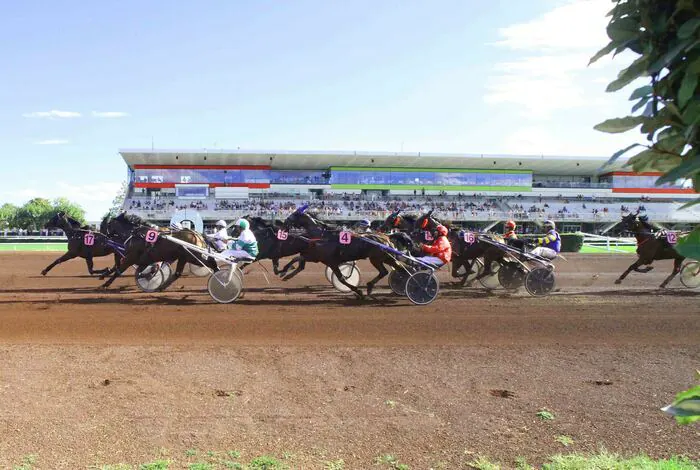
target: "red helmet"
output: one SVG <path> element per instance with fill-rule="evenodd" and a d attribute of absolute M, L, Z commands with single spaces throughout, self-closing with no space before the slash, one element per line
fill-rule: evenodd
<path fill-rule="evenodd" d="M 440 235 L 447 236 L 448 232 L 448 230 L 445 226 L 441 225 L 436 226 L 436 230 Z"/>
<path fill-rule="evenodd" d="M 514 221 L 512 220 L 508 220 L 505 224 L 505 228 L 507 229 L 514 230 L 516 227 L 516 225 Z"/>

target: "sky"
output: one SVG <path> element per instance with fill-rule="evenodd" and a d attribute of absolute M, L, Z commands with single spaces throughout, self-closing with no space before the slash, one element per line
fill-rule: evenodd
<path fill-rule="evenodd" d="M 630 142 L 630 136 L 612 136 L 593 131 L 593 125 L 610 117 L 624 116 L 630 110 L 629 91 L 607 95 L 604 88 L 629 61 L 622 56 L 587 67 L 589 58 L 607 43 L 605 14 L 613 7 L 611 0 L 355 0 L 348 2 L 322 0 L 203 0 L 196 2 L 180 0 L 62 1 L 25 0 L 0 6 L 0 135 L 3 182 L 0 201 L 21 204 L 33 197 L 67 197 L 85 207 L 89 221 L 104 215 L 126 174 L 126 166 L 117 151 L 122 148 L 155 148 L 407 151 L 500 154 L 607 156 Z"/>

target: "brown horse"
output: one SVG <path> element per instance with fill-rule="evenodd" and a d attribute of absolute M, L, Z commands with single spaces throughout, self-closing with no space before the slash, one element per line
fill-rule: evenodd
<path fill-rule="evenodd" d="M 664 231 L 656 232 L 646 216 L 639 216 L 638 212 L 623 216 L 621 224 L 627 230 L 634 233 L 637 243 L 637 251 L 638 259 L 623 272 L 614 284 L 620 284 L 625 277 L 632 271 L 643 273 L 650 272 L 653 268 L 651 265 L 653 261 L 658 260 L 673 259 L 674 263 L 673 272 L 661 283 L 660 288 L 665 288 L 668 283 L 680 272 L 681 266 L 685 258 L 677 252 L 669 241 Z M 639 267 L 647 265 L 644 269 Z"/>

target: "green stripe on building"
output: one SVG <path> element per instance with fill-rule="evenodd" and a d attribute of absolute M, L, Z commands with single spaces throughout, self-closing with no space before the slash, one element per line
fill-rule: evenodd
<path fill-rule="evenodd" d="M 396 185 L 388 184 L 332 184 L 330 189 L 353 189 L 386 190 L 395 190 L 400 189 L 419 190 L 423 189 L 428 190 L 457 191 L 498 191 L 521 192 L 531 192 L 533 187 L 527 186 L 458 186 L 436 185 L 404 185 L 400 184 Z"/>
<path fill-rule="evenodd" d="M 444 168 L 440 169 L 434 168 L 415 168 L 393 167 L 331 167 L 331 171 L 355 171 L 378 172 L 425 172 L 448 173 L 496 173 L 519 174 L 531 174 L 533 170 L 505 170 L 469 169 L 454 169 Z"/>

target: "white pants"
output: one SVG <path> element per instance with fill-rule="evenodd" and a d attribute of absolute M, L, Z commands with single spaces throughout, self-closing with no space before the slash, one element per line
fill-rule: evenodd
<path fill-rule="evenodd" d="M 426 263 L 440 267 L 444 264 L 442 260 L 440 258 L 431 256 L 425 256 L 423 257 L 418 257 L 417 259 Z"/>
<path fill-rule="evenodd" d="M 555 259 L 557 257 L 557 253 L 555 250 L 545 247 L 540 246 L 533 249 L 531 252 L 533 254 L 540 257 L 551 260 Z"/>
<path fill-rule="evenodd" d="M 247 252 L 243 250 L 226 250 L 221 253 L 224 257 L 238 259 L 242 258 L 252 260 L 256 259 L 253 257 Z"/>

